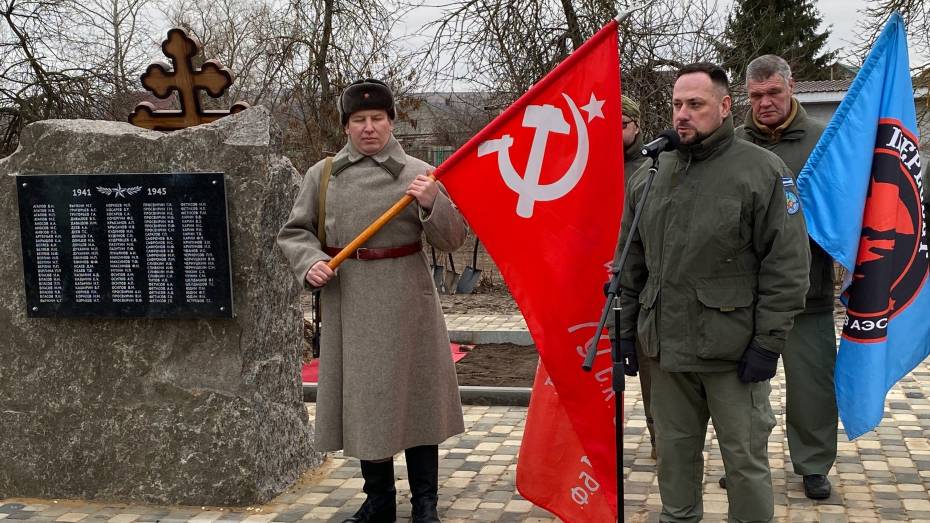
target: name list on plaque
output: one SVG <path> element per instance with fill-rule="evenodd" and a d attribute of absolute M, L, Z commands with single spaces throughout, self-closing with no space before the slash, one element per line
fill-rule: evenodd
<path fill-rule="evenodd" d="M 224 177 L 222 173 L 172 173 L 162 174 L 45 175 L 17 176 L 27 313 L 31 317 L 146 317 L 166 318 L 232 317 L 231 272 Z"/>

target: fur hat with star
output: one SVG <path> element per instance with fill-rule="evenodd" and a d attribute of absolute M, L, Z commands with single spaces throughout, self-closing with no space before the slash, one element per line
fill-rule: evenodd
<path fill-rule="evenodd" d="M 339 99 L 338 107 L 342 125 L 346 125 L 352 113 L 363 110 L 385 110 L 392 121 L 396 116 L 393 93 L 386 83 L 370 78 L 354 82 L 345 88 Z"/>

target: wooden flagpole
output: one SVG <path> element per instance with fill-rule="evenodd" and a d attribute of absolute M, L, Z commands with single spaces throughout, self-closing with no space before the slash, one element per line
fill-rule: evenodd
<path fill-rule="evenodd" d="M 406 195 L 397 202 L 380 216 L 347 245 L 334 257 L 327 264 L 333 271 L 343 262 L 386 224 L 394 218 L 415 199 L 413 196 Z M 432 180 L 436 180 L 434 172 L 430 172 L 427 176 Z"/>

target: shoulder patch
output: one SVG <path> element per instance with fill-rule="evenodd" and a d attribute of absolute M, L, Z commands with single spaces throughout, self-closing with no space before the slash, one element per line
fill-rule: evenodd
<path fill-rule="evenodd" d="M 785 189 L 785 194 L 787 209 L 787 214 L 792 215 L 797 214 L 801 207 L 800 200 L 796 192 L 790 189 Z"/>
<path fill-rule="evenodd" d="M 790 177 L 786 176 L 782 176 L 782 182 L 784 187 L 791 187 L 795 185 L 794 179 Z"/>

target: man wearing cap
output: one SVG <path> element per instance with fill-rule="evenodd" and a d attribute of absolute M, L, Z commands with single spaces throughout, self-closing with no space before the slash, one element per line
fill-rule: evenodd
<path fill-rule="evenodd" d="M 647 157 L 642 154 L 643 141 L 639 123 L 641 117 L 639 106 L 636 101 L 626 95 L 622 95 L 622 117 L 624 153 L 624 179 L 625 191 L 629 191 L 635 174 L 646 161 Z M 635 364 L 626 370 L 626 374 L 633 376 L 639 374 L 642 402 L 651 444 L 651 458 L 657 458 L 654 422 L 651 409 L 651 386 L 650 359 L 645 356 L 640 343 L 636 341 L 635 346 L 636 354 Z M 623 244 L 618 243 L 615 253 L 614 262 L 618 259 L 622 250 Z M 608 329 L 613 325 L 612 314 L 608 323 Z M 611 276 L 616 271 L 616 267 L 612 267 Z"/>
<path fill-rule="evenodd" d="M 426 176 L 433 167 L 406 154 L 392 134 L 395 111 L 392 90 L 381 81 L 366 79 L 347 86 L 337 104 L 348 141 L 335 157 L 317 163 L 306 173 L 289 219 L 278 235 L 278 242 L 298 280 L 306 289 L 320 289 L 322 314 L 320 371 L 316 416 L 317 448 L 327 451 L 343 450 L 345 455 L 360 458 L 366 499 L 360 509 L 345 522 L 394 522 L 396 517 L 393 455 L 405 451 L 411 494 L 412 522 L 438 522 L 438 443 L 464 431 L 462 411 L 444 318 L 423 251 L 422 238 L 440 250 L 453 251 L 466 239 L 466 224 L 439 183 Z M 381 229 L 334 272 L 326 262 L 407 193 L 417 200 Z"/>
<path fill-rule="evenodd" d="M 789 451 L 794 472 L 803 476 L 803 485 L 806 496 L 812 499 L 824 499 L 830 496 L 831 488 L 827 475 L 837 456 L 838 418 L 834 387 L 836 348 L 833 312 L 834 291 L 832 258 L 817 244 L 809 240 L 811 255 L 810 282 L 804 312 L 797 316 L 787 339 L 783 359 L 786 382 L 786 428 Z M 736 130 L 736 135 L 771 151 L 780 157 L 790 169 L 793 177 L 797 177 L 824 130 L 824 124 L 810 117 L 793 95 L 794 82 L 789 64 L 777 55 L 764 55 L 753 60 L 747 65 L 746 82 L 751 107 L 744 124 Z"/>
<path fill-rule="evenodd" d="M 636 101 L 626 95 L 622 95 L 622 117 L 624 153 L 624 176 L 628 183 L 634 173 L 645 163 L 646 157 L 641 154 L 643 143 L 640 126 L 640 111 L 639 106 Z"/>

